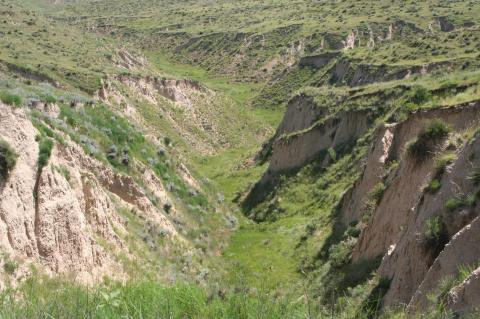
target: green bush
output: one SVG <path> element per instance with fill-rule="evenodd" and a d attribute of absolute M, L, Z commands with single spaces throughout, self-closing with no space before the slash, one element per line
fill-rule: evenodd
<path fill-rule="evenodd" d="M 1 139 L 0 140 L 0 175 L 4 178 L 6 178 L 15 165 L 18 157 L 18 155 L 12 147 L 5 140 Z"/>
<path fill-rule="evenodd" d="M 51 95 L 47 95 L 45 98 L 45 102 L 51 104 L 52 104 L 57 102 L 57 99 L 53 96 Z"/>
<path fill-rule="evenodd" d="M 440 119 L 434 119 L 427 123 L 426 127 L 424 131 L 421 135 L 422 138 L 439 139 L 446 137 L 450 132 L 451 130 L 450 126 L 442 120 Z"/>
<path fill-rule="evenodd" d="M 369 198 L 373 200 L 374 202 L 378 204 L 381 200 L 385 191 L 386 187 L 384 183 L 383 182 L 379 182 L 379 183 L 375 185 L 371 192 L 369 194 Z"/>
<path fill-rule="evenodd" d="M 434 164 L 435 170 L 434 175 L 428 186 L 424 190 L 431 193 L 434 193 L 440 189 L 441 185 L 441 179 L 445 171 L 446 166 L 450 164 L 457 158 L 457 154 L 453 152 L 448 152 L 446 153 L 441 155 L 435 159 L 435 163 Z"/>
<path fill-rule="evenodd" d="M 468 178 L 470 180 L 476 185 L 480 184 L 480 167 L 476 167 Z"/>
<path fill-rule="evenodd" d="M 449 133 L 451 129 L 443 120 L 438 119 L 434 119 L 427 123 L 426 127 L 420 132 L 416 139 L 410 141 L 407 145 L 407 149 L 409 153 L 418 158 L 422 159 L 428 156 L 432 152 L 432 148 L 436 142 L 446 137 Z"/>
<path fill-rule="evenodd" d="M 361 232 L 361 230 L 360 229 L 356 227 L 350 226 L 345 232 L 345 236 L 348 237 L 358 238 L 360 236 Z"/>
<path fill-rule="evenodd" d="M 17 268 L 18 268 L 18 264 L 13 260 L 7 259 L 4 264 L 3 267 L 6 273 L 10 274 L 10 275 L 14 274 Z"/>
<path fill-rule="evenodd" d="M 468 203 L 466 199 L 464 198 L 451 198 L 446 201 L 445 206 L 446 209 L 451 212 L 455 211 L 457 209 L 468 205 Z"/>
<path fill-rule="evenodd" d="M 4 91 L 3 91 L 1 92 L 0 93 L 0 100 L 4 103 L 10 105 L 17 106 L 21 106 L 22 102 L 22 100 L 20 96 Z"/>
<path fill-rule="evenodd" d="M 47 165 L 50 157 L 51 156 L 51 152 L 53 148 L 53 141 L 48 138 L 44 137 L 40 139 L 39 144 L 39 154 L 38 163 L 39 169 L 40 169 Z"/>
<path fill-rule="evenodd" d="M 340 267 L 346 264 L 350 261 L 351 254 L 356 241 L 348 238 L 342 241 L 337 244 L 330 247 L 329 252 L 329 259 L 331 263 L 332 267 Z"/>
<path fill-rule="evenodd" d="M 425 191 L 432 193 L 434 193 L 438 191 L 440 189 L 441 185 L 440 181 L 436 178 L 435 178 L 431 180 L 429 184 L 425 189 Z"/>
<path fill-rule="evenodd" d="M 437 217 L 439 216 L 428 219 L 425 224 L 425 232 L 424 234 L 427 241 L 437 243 L 435 242 L 439 242 L 442 234 L 443 228 L 442 224 L 439 217 Z"/>
<path fill-rule="evenodd" d="M 425 88 L 420 86 L 416 86 L 413 90 L 412 94 L 410 98 L 410 102 L 415 104 L 418 105 L 423 104 L 430 100 L 431 99 L 431 95 L 429 91 Z"/>

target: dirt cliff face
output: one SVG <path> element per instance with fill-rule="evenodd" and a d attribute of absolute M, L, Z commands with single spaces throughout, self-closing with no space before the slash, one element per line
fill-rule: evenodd
<path fill-rule="evenodd" d="M 454 107 L 414 113 L 405 122 L 380 128 L 377 132 L 374 145 L 368 155 L 363 174 L 350 191 L 346 193 L 340 209 L 342 217 L 346 223 L 360 219 L 358 213 L 363 211 L 369 193 L 376 184 L 384 180 L 387 186 L 367 226 L 362 232 L 352 254 L 352 260 L 357 261 L 373 258 L 384 255 L 379 271 L 380 275 L 391 280 L 389 289 L 383 299 L 383 307 L 389 307 L 408 302 L 412 309 L 424 308 L 428 304 L 427 295 L 437 288 L 442 278 L 455 275 L 460 265 L 474 263 L 480 256 L 477 249 L 468 244 L 475 241 L 474 229 L 475 223 L 469 224 L 476 215 L 474 207 L 467 206 L 451 212 L 444 206 L 449 199 L 465 196 L 474 192 L 475 186 L 468 177 L 479 164 L 474 154 L 478 153 L 478 137 L 457 151 L 458 157 L 447 169 L 441 179 L 441 187 L 433 194 L 424 190 L 435 174 L 434 161 L 433 157 L 420 161 L 406 152 L 406 143 L 417 135 L 431 118 L 442 119 L 451 126 L 454 131 L 459 133 L 480 124 L 480 113 L 478 102 Z M 427 222 L 433 218 L 439 218 L 443 233 L 434 247 L 430 246 L 425 236 Z M 388 176 L 384 160 L 394 160 L 399 162 L 398 168 Z M 447 145 L 439 145 L 436 151 L 442 153 Z"/>
<path fill-rule="evenodd" d="M 118 213 L 119 209 L 124 208 L 138 211 L 144 219 L 160 228 L 167 238 L 182 242 L 173 224 L 165 215 L 164 210 L 152 204 L 145 191 L 132 177 L 115 172 L 103 163 L 86 155 L 81 147 L 66 138 L 64 143 L 55 142 L 47 165 L 40 168 L 38 164 L 39 148 L 36 137 L 39 133 L 21 108 L 17 109 L 0 104 L 0 134 L 13 148 L 19 155 L 16 165 L 7 178 L 0 184 L 0 245 L 10 258 L 21 261 L 22 268 L 33 262 L 54 273 L 72 274 L 75 280 L 89 284 L 101 281 L 104 276 L 120 279 L 124 279 L 125 275 L 112 250 L 106 249 L 105 242 L 117 251 L 123 251 L 128 254 L 127 247 L 121 238 L 128 232 L 124 219 Z M 159 207 L 166 203 L 172 203 L 160 180 L 146 170 L 143 178 L 146 186 L 160 201 Z M 25 273 L 27 269 L 16 273 Z"/>
<path fill-rule="evenodd" d="M 285 170 L 297 168 L 304 164 L 320 152 L 329 148 L 335 148 L 340 146 L 359 137 L 367 130 L 368 124 L 368 113 L 365 111 L 343 111 L 330 117 L 319 123 L 313 125 L 304 131 L 296 132 L 290 135 L 286 135 L 280 138 L 274 143 L 270 164 L 268 171 L 272 173 L 280 172 Z"/>
<path fill-rule="evenodd" d="M 346 143 L 361 139 L 363 156 L 356 166 L 360 168 L 359 176 L 343 194 L 333 213 L 348 243 L 352 247 L 349 253 L 347 267 L 354 267 L 374 260 L 378 261 L 377 276 L 389 284 L 382 297 L 381 308 L 386 309 L 407 303 L 411 312 L 423 310 L 432 305 L 430 295 L 437 294 L 444 278 L 458 278 L 461 265 L 477 267 L 480 253 L 474 245 L 478 240 L 478 182 L 470 178 L 480 166 L 478 157 L 480 143 L 478 133 L 474 133 L 480 124 L 480 102 L 472 102 L 446 107 L 422 109 L 406 114 L 402 122 L 383 124 L 372 127 L 370 118 L 379 115 L 371 110 L 351 110 L 347 107 L 355 101 L 350 96 L 336 113 L 330 114 L 328 108 L 320 108 L 304 97 L 298 97 L 289 103 L 285 117 L 277 130 L 276 138 L 272 145 L 269 167 L 262 178 L 249 193 L 245 207 L 262 212 L 262 196 L 268 199 L 268 204 L 278 200 L 276 188 L 289 187 L 277 182 L 278 176 L 299 169 L 302 173 L 295 175 L 293 184 L 303 182 L 302 177 L 312 161 L 327 171 L 332 162 L 327 161 L 329 149 L 339 149 Z M 442 304 L 459 313 L 471 310 L 478 295 L 473 291 L 478 284 L 478 274 L 474 272 L 457 282 L 442 295 Z M 410 149 L 415 140 L 419 139 L 428 126 L 437 121 L 443 124 L 448 132 L 439 140 L 431 139 L 426 157 L 418 157 Z M 267 195 L 261 194 L 263 187 L 274 189 Z M 353 234 L 352 229 L 358 230 L 358 235 L 347 235 L 349 230 Z M 373 192 L 377 193 L 373 205 L 372 200 Z M 328 255 L 337 251 L 329 249 Z"/>
<path fill-rule="evenodd" d="M 179 136 L 193 146 L 195 150 L 203 154 L 213 154 L 217 149 L 227 146 L 227 138 L 225 138 L 225 118 L 219 115 L 227 103 L 233 103 L 218 95 L 215 92 L 200 85 L 196 82 L 191 80 L 180 80 L 168 79 L 151 76 L 117 75 L 103 80 L 102 87 L 96 94 L 96 99 L 116 108 L 139 126 L 143 128 L 148 132 L 150 126 L 155 127 L 148 121 L 153 121 L 152 114 L 167 122 Z"/>

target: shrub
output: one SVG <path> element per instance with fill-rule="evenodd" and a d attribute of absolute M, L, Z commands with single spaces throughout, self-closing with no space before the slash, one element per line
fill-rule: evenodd
<path fill-rule="evenodd" d="M 375 186 L 372 190 L 369 195 L 369 198 L 376 202 L 378 204 L 381 200 L 383 196 L 384 192 L 386 188 L 385 184 L 382 181 L 375 185 Z"/>
<path fill-rule="evenodd" d="M 40 169 L 47 165 L 50 157 L 51 156 L 51 152 L 53 148 L 53 141 L 48 138 L 44 137 L 40 139 L 39 146 L 39 154 L 38 163 L 39 169 Z"/>
<path fill-rule="evenodd" d="M 432 146 L 441 139 L 447 136 L 450 131 L 450 127 L 442 120 L 438 119 L 433 119 L 426 125 L 425 129 L 420 132 L 417 138 L 411 141 L 407 145 L 407 149 L 409 153 L 418 158 L 422 159 L 426 157 L 432 150 Z"/>
<path fill-rule="evenodd" d="M 22 102 L 22 100 L 20 96 L 14 94 L 8 93 L 10 92 L 2 91 L 4 92 L 0 92 L 0 100 L 4 103 L 10 105 L 17 106 L 21 106 Z"/>
<path fill-rule="evenodd" d="M 436 158 L 435 163 L 434 162 L 436 173 L 435 171 L 436 176 L 440 176 L 444 173 L 445 169 L 446 166 L 450 164 L 457 158 L 457 154 L 453 152 L 448 152 Z"/>
<path fill-rule="evenodd" d="M 447 123 L 440 119 L 432 119 L 426 126 L 425 131 L 420 136 L 424 138 L 439 139 L 443 138 L 447 136 L 451 130 L 451 129 Z"/>
<path fill-rule="evenodd" d="M 425 103 L 429 100 L 430 100 L 431 96 L 430 92 L 425 88 L 420 86 L 416 86 L 414 89 L 412 94 L 410 98 L 410 102 L 415 104 L 418 105 Z"/>
<path fill-rule="evenodd" d="M 337 157 L 337 154 L 334 148 L 330 148 L 327 150 L 329 158 L 333 161 L 336 161 Z"/>
<path fill-rule="evenodd" d="M 445 204 L 445 208 L 449 211 L 452 212 L 457 209 L 468 205 L 468 203 L 467 199 L 463 198 L 452 198 L 448 200 L 447 200 Z"/>
<path fill-rule="evenodd" d="M 351 253 L 355 244 L 356 240 L 352 240 L 351 238 L 342 241 L 337 244 L 332 246 L 329 250 L 329 259 L 333 267 L 340 267 L 346 264 L 350 261 Z"/>
<path fill-rule="evenodd" d="M 441 185 L 440 181 L 436 178 L 433 178 L 435 179 L 432 179 L 428 186 L 425 189 L 425 191 L 432 193 L 434 193 L 440 189 Z"/>
<path fill-rule="evenodd" d="M 18 265 L 15 261 L 8 259 L 7 259 L 4 264 L 3 267 L 5 271 L 6 272 L 11 275 L 14 274 L 14 273 L 18 267 Z"/>
<path fill-rule="evenodd" d="M 170 146 L 172 142 L 171 138 L 167 136 L 165 137 L 164 138 L 164 143 L 166 146 Z"/>
<path fill-rule="evenodd" d="M 13 168 L 15 166 L 18 155 L 10 145 L 5 140 L 1 139 L 0 140 L 0 174 L 3 178 L 7 178 L 8 174 Z"/>
<path fill-rule="evenodd" d="M 480 184 L 480 167 L 476 167 L 468 178 L 470 180 L 476 185 Z"/>
<path fill-rule="evenodd" d="M 55 97 L 51 95 L 47 95 L 45 98 L 45 102 L 51 104 L 56 103 L 57 101 Z"/>
<path fill-rule="evenodd" d="M 439 217 L 437 217 L 439 216 L 428 219 L 425 224 L 425 232 L 424 234 L 427 241 L 434 243 L 439 242 L 439 241 L 441 237 L 443 228 Z"/>
<path fill-rule="evenodd" d="M 348 237 L 358 238 L 360 236 L 361 230 L 358 228 L 351 226 L 345 231 L 345 236 Z"/>

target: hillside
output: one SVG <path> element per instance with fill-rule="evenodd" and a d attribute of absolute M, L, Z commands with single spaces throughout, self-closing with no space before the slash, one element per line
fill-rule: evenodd
<path fill-rule="evenodd" d="M 480 1 L 362 1 L 267 0 L 263 1 L 157 0 L 0 0 L 0 318 L 461 318 L 480 316 L 479 270 L 480 132 Z"/>

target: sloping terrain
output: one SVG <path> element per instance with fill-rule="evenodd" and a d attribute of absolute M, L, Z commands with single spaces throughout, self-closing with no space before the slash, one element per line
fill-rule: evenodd
<path fill-rule="evenodd" d="M 479 253 L 478 244 L 480 185 L 480 3 L 476 1 L 276 1 L 65 0 L 0 0 L 0 288 L 0 318 L 361 318 L 475 318 L 479 310 Z"/>

